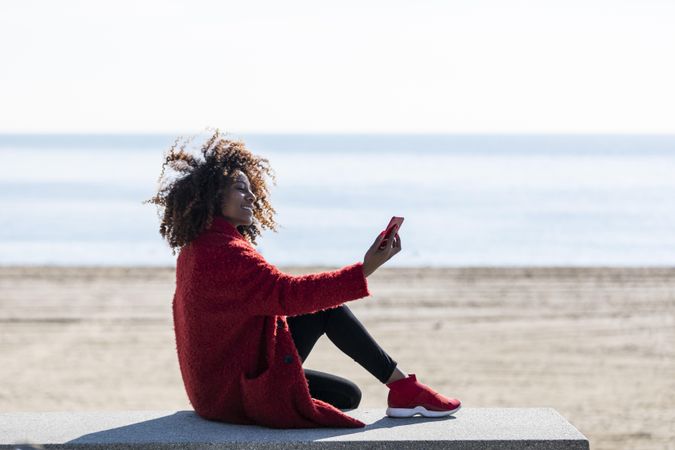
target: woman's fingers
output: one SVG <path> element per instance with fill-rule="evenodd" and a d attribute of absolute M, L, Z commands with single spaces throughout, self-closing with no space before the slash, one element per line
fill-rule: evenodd
<path fill-rule="evenodd" d="M 390 235 L 387 239 L 386 231 L 381 232 L 375 240 L 369 251 L 380 253 L 386 258 L 385 261 L 401 250 L 401 239 L 395 228 L 394 230 L 390 232 Z"/>
<path fill-rule="evenodd" d="M 391 248 L 397 247 L 400 243 L 400 237 L 397 232 L 396 234 L 391 237 L 391 242 L 389 242 L 390 249 Z"/>
<path fill-rule="evenodd" d="M 401 251 L 401 239 L 397 232 L 396 235 L 392 237 L 392 242 L 388 249 L 388 251 L 387 260 L 388 260 L 399 252 Z"/>
<path fill-rule="evenodd" d="M 371 249 L 379 247 L 380 244 L 381 246 L 381 243 L 384 237 L 384 233 L 380 233 L 376 238 L 371 246 Z"/>

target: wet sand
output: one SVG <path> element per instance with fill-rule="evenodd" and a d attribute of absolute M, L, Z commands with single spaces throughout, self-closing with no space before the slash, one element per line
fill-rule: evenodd
<path fill-rule="evenodd" d="M 444 394 L 460 398 L 466 407 L 553 407 L 589 438 L 593 449 L 675 449 L 675 268 L 480 268 L 416 269 L 381 269 L 368 279 L 372 296 L 347 304 L 379 343 L 407 371 Z M 131 409 L 190 409 L 178 368 L 171 315 L 174 275 L 173 268 L 38 268 L 0 267 L 0 411 L 112 410 Z M 323 336 L 305 363 L 305 367 L 349 377 L 362 388 L 364 407 L 386 407 L 387 388 Z M 317 272 L 328 268 L 281 268 L 295 274 Z"/>

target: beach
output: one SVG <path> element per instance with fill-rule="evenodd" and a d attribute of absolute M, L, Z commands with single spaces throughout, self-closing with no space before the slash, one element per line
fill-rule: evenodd
<path fill-rule="evenodd" d="M 445 395 L 461 398 L 464 407 L 553 407 L 590 439 L 592 449 L 636 449 L 675 448 L 675 268 L 536 268 L 488 268 L 381 268 L 367 280 L 372 296 L 346 303 L 383 348 L 399 363 L 399 367 Z M 184 391 L 176 357 L 171 308 L 174 285 L 174 268 L 98 267 L 5 267 L 0 268 L 0 411 L 183 410 L 191 408 Z M 305 362 L 305 367 L 341 375 L 356 382 L 363 392 L 361 407 L 386 408 L 387 389 L 363 368 L 340 352 L 324 335 Z M 280 267 L 286 273 L 301 274 L 333 269 L 328 267 Z"/>

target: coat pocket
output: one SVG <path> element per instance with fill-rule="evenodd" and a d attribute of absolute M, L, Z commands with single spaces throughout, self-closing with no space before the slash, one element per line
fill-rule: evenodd
<path fill-rule="evenodd" d="M 276 370 L 272 366 L 259 375 L 249 379 L 245 374 L 241 374 L 240 383 L 244 413 L 252 420 L 259 424 L 271 427 L 282 428 L 297 428 L 300 422 L 305 422 L 296 412 L 294 396 L 296 392 L 290 380 L 284 372 Z"/>

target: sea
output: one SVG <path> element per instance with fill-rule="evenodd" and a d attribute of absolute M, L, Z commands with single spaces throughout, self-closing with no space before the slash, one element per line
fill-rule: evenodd
<path fill-rule="evenodd" d="M 268 159 L 278 182 L 270 183 L 271 201 L 277 212 L 278 232 L 265 231 L 256 248 L 270 263 L 280 266 L 342 266 L 359 262 L 393 215 L 406 218 L 400 230 L 402 249 L 384 267 L 546 266 L 675 266 L 675 135 L 452 135 L 428 134 L 229 134 L 224 137 L 243 140 L 252 152 Z M 176 258 L 160 235 L 156 206 L 142 203 L 155 193 L 164 153 L 180 134 L 90 135 L 0 135 L 0 265 L 115 266 L 174 266 Z"/>

